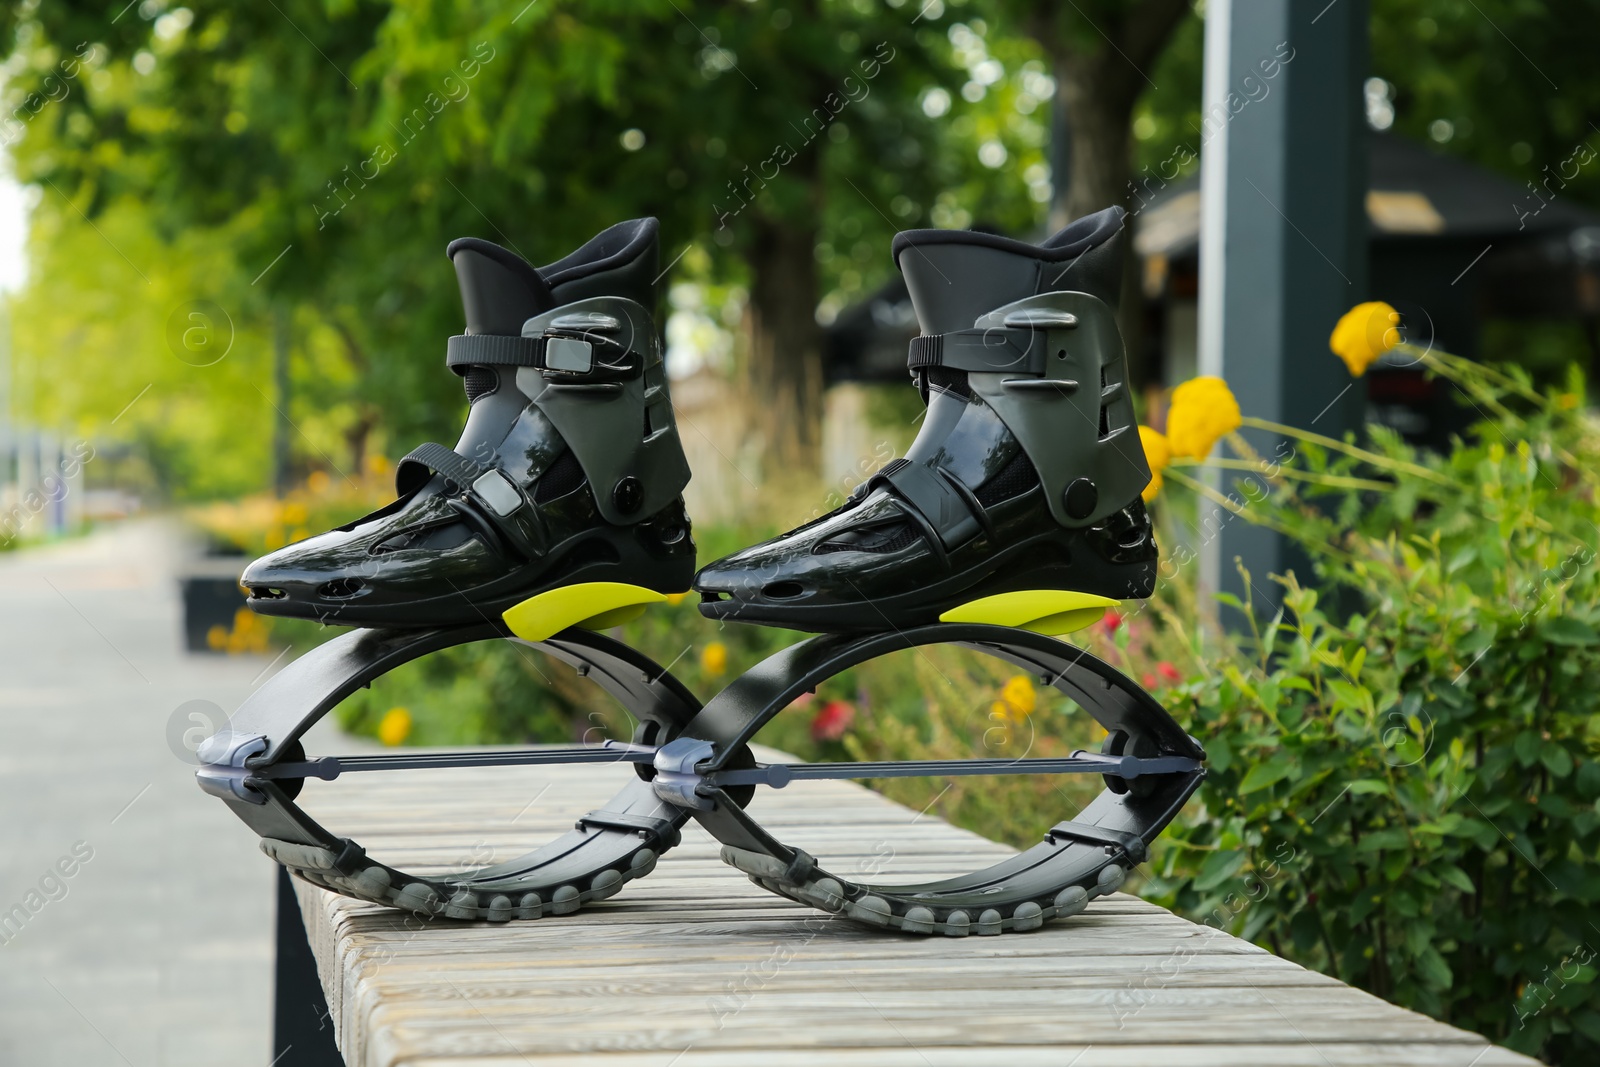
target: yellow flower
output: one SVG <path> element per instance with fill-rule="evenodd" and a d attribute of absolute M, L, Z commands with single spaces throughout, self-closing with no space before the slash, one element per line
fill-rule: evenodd
<path fill-rule="evenodd" d="M 287 526 L 300 526 L 308 522 L 309 512 L 305 504 L 298 502 L 287 502 L 282 505 L 280 513 L 280 521 Z"/>
<path fill-rule="evenodd" d="M 327 491 L 331 485 L 331 477 L 324 471 L 318 470 L 312 472 L 307 479 L 307 489 L 314 494 L 321 494 Z"/>
<path fill-rule="evenodd" d="M 1579 398 L 1577 394 L 1573 393 L 1564 393 L 1556 396 L 1556 406 L 1558 410 L 1571 410 L 1576 408 L 1579 403 Z"/>
<path fill-rule="evenodd" d="M 702 669 L 707 673 L 714 676 L 721 676 L 727 670 L 727 650 L 725 645 L 719 642 L 713 642 L 705 647 L 701 652 L 700 659 Z"/>
<path fill-rule="evenodd" d="M 1008 679 L 1002 687 L 1000 695 L 1002 700 L 1016 712 L 1016 717 L 1020 719 L 1033 712 L 1037 704 L 1037 695 L 1031 678 L 1025 675 L 1017 675 Z"/>
<path fill-rule="evenodd" d="M 1220 438 L 1239 429 L 1241 414 L 1237 401 L 1224 381 L 1215 376 L 1201 376 L 1179 385 L 1173 392 L 1167 419 L 1167 441 L 1171 456 L 1187 456 L 1204 461 Z"/>
<path fill-rule="evenodd" d="M 392 468 L 388 458 L 378 453 L 373 453 L 366 458 L 366 468 L 368 473 L 377 476 L 382 476 L 389 473 Z"/>
<path fill-rule="evenodd" d="M 1401 341 L 1399 313 L 1389 304 L 1379 301 L 1358 304 L 1340 318 L 1330 337 L 1330 348 L 1345 364 L 1353 377 L 1360 377 L 1371 364 Z"/>
<path fill-rule="evenodd" d="M 1000 699 L 1025 713 L 1030 712 L 1038 705 L 1038 695 L 1034 690 L 1034 681 L 1026 675 L 1011 675 L 1000 688 Z"/>
<path fill-rule="evenodd" d="M 220 626 L 215 626 L 208 633 L 208 645 L 231 655 L 249 652 L 262 653 L 269 649 L 271 628 L 267 621 L 247 608 L 241 608 L 236 611 L 232 628 L 226 631 Z"/>
<path fill-rule="evenodd" d="M 389 746 L 400 746 L 409 735 L 412 727 L 412 717 L 406 708 L 397 706 L 388 710 L 380 721 L 377 730 L 377 736 L 382 743 Z"/>
<path fill-rule="evenodd" d="M 1171 456 L 1170 444 L 1164 434 L 1142 425 L 1138 427 L 1141 444 L 1151 472 L 1151 479 L 1142 492 L 1141 497 L 1147 504 L 1157 495 L 1163 484 L 1162 471 L 1168 466 Z"/>

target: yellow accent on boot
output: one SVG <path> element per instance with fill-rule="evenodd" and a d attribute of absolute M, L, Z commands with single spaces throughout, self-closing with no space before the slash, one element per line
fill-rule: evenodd
<path fill-rule="evenodd" d="M 1118 601 L 1093 594 L 1060 590 L 1026 590 L 988 596 L 960 605 L 941 614 L 939 621 L 981 623 L 1014 627 L 1050 636 L 1058 636 L 1081 629 L 1097 621 L 1108 609 L 1116 606 Z"/>
<path fill-rule="evenodd" d="M 648 604 L 666 602 L 665 594 L 632 584 L 609 582 L 591 582 L 560 587 L 534 596 L 506 610 L 502 617 L 514 634 L 524 640 L 542 641 L 572 626 L 601 629 L 621 624 L 641 615 Z"/>

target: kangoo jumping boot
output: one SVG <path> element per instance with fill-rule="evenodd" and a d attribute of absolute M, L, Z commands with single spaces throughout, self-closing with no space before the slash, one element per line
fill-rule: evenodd
<path fill-rule="evenodd" d="M 696 554 L 681 494 L 691 475 L 675 427 L 654 313 L 659 254 L 657 220 L 641 219 L 614 225 L 565 258 L 538 269 L 504 248 L 470 237 L 448 245 L 465 308 L 466 333 L 448 339 L 447 366 L 463 378 L 471 412 L 456 447 L 423 443 L 397 464 L 397 501 L 357 521 L 267 555 L 249 566 L 241 579 L 259 613 L 362 626 L 439 627 L 494 622 L 513 606 L 521 616 L 515 632 L 538 639 L 574 623 L 609 624 L 670 593 L 689 589 Z"/>
<path fill-rule="evenodd" d="M 820 632 L 900 629 L 935 622 L 988 622 L 1058 635 L 1088 624 L 1119 599 L 1148 597 L 1154 589 L 1158 554 L 1140 492 L 1150 480 L 1126 383 L 1125 357 L 1116 321 L 1125 237 L 1122 209 L 1114 207 L 1075 221 L 1039 246 L 969 231 L 925 230 L 901 232 L 893 242 L 893 255 L 906 280 L 922 332 L 910 346 L 908 365 L 928 409 L 910 450 L 860 485 L 843 506 L 795 530 L 711 564 L 695 579 L 704 616 Z"/>

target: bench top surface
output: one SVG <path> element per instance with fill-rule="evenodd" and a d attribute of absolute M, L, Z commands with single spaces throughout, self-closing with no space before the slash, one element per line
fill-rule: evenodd
<path fill-rule="evenodd" d="M 692 822 L 652 875 L 573 915 L 497 925 L 439 920 L 419 930 L 397 912 L 341 897 L 296 880 L 301 909 L 348 1067 L 505 1067 L 600 1062 L 618 1067 L 797 1067 L 812 1064 L 936 1067 L 982 1064 L 1131 1067 L 1425 1065 L 1492 1067 L 1536 1062 L 1279 958 L 1257 947 L 1123 893 L 1093 902 L 1085 913 L 1029 933 L 957 939 L 882 933 L 773 896 L 718 859 L 717 844 Z M 369 774 L 307 785 L 302 804 L 334 832 L 354 837 L 378 858 L 413 871 L 488 864 L 529 852 L 611 797 L 627 768 L 587 766 Z M 890 856 L 885 882 L 898 873 L 947 874 L 981 867 L 1013 851 L 848 782 L 807 782 L 758 793 L 753 811 L 780 836 L 846 871 L 867 858 Z"/>

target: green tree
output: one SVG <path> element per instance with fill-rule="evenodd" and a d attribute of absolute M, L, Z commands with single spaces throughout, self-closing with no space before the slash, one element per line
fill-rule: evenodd
<path fill-rule="evenodd" d="M 1066 151 L 1056 153 L 1059 167 L 1065 154 L 1066 173 L 1058 176 L 1050 223 L 1056 227 L 1112 204 L 1134 206 L 1132 128 L 1134 111 L 1142 97 L 1159 87 L 1152 75 L 1179 25 L 1192 16 L 1191 0 L 1091 0 L 1063 5 L 1046 0 L 997 0 L 1001 13 L 1038 42 L 1047 57 L 1057 86 L 1054 104 L 1063 120 L 1057 125 L 1067 139 Z M 1120 322 L 1133 380 L 1141 383 L 1147 374 L 1142 365 L 1143 310 L 1138 258 L 1130 254 L 1125 261 Z"/>
<path fill-rule="evenodd" d="M 231 297 L 256 316 L 272 301 L 303 307 L 338 336 L 357 375 L 344 390 L 322 385 L 317 407 L 346 409 L 351 452 L 381 420 L 399 437 L 443 432 L 460 407 L 438 402 L 434 339 L 458 326 L 454 287 L 438 252 L 452 236 L 481 232 L 538 260 L 555 257 L 618 217 L 660 215 L 673 248 L 706 236 L 715 270 L 747 278 L 751 294 L 750 378 L 772 406 L 772 437 L 807 458 L 817 438 L 821 354 L 815 307 L 837 278 L 818 271 L 817 245 L 883 247 L 895 228 L 925 219 L 952 169 L 982 170 L 975 159 L 938 155 L 938 125 L 914 103 L 925 87 L 953 77 L 944 30 L 906 5 L 809 1 L 796 4 L 542 3 L 517 9 L 487 4 L 293 2 L 244 9 L 204 0 L 165 13 L 151 0 L 112 24 L 87 3 L 11 9 L 15 41 L 40 71 L 84 42 L 100 56 L 93 85 L 38 114 L 17 148 L 19 176 L 60 189 L 92 220 L 123 195 L 145 203 L 156 232 L 226 231 L 242 281 Z"/>

